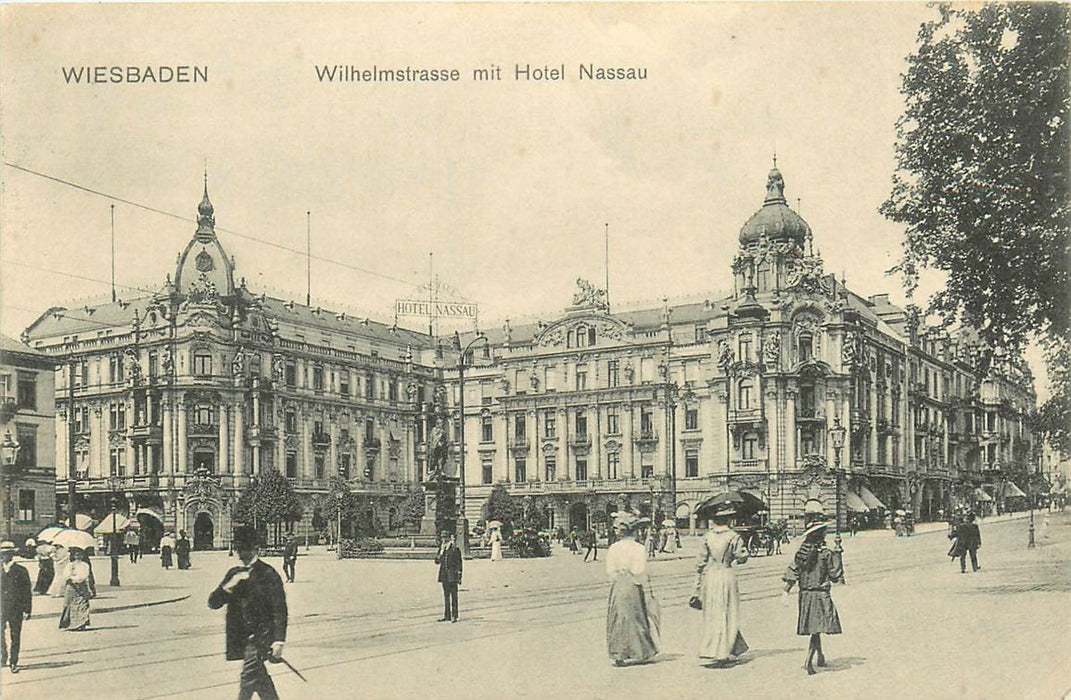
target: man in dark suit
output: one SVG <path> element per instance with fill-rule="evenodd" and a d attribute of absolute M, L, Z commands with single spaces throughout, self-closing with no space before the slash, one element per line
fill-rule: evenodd
<path fill-rule="evenodd" d="M 21 643 L 21 632 L 23 621 L 30 618 L 32 610 L 32 589 L 29 575 L 25 568 L 13 560 L 17 550 L 13 542 L 5 541 L 0 544 L 0 556 L 3 562 L 2 580 L 0 580 L 0 648 L 2 648 L 2 665 L 8 665 L 8 651 L 7 638 L 9 633 L 11 642 L 10 657 L 10 668 L 13 673 L 18 673 L 19 669 L 18 663 Z"/>
<path fill-rule="evenodd" d="M 434 562 L 439 565 L 438 581 L 442 584 L 444 600 L 444 615 L 438 622 L 450 621 L 456 623 L 458 619 L 458 590 L 462 577 L 462 558 L 460 550 L 456 545 L 455 536 L 449 532 L 443 532 L 442 544 Z"/>
<path fill-rule="evenodd" d="M 208 606 L 215 610 L 226 604 L 226 659 L 231 660 L 243 660 L 240 682 L 239 700 L 249 700 L 256 692 L 263 700 L 273 700 L 278 698 L 274 684 L 264 665 L 266 659 L 276 662 L 281 660 L 286 633 L 288 612 L 282 579 L 272 567 L 258 558 L 256 530 L 248 526 L 240 526 L 234 530 L 233 545 L 244 565 L 230 569 L 208 599 Z"/>
<path fill-rule="evenodd" d="M 589 561 L 589 557 L 592 557 L 592 560 L 597 562 L 597 556 L 598 546 L 597 535 L 594 529 L 592 528 L 585 533 L 585 542 L 586 550 L 584 558 L 585 563 Z"/>
<path fill-rule="evenodd" d="M 979 528 L 975 522 L 976 516 L 972 513 L 967 516 L 965 523 L 961 523 L 957 529 L 956 545 L 958 548 L 961 567 L 961 573 L 966 573 L 966 557 L 969 552 L 973 572 L 980 568 L 977 559 L 977 550 L 981 545 L 981 540 Z"/>
<path fill-rule="evenodd" d="M 287 582 L 293 583 L 295 579 L 295 572 L 296 562 L 298 555 L 298 544 L 295 535 L 290 535 L 283 551 L 283 572 L 286 577 Z"/>

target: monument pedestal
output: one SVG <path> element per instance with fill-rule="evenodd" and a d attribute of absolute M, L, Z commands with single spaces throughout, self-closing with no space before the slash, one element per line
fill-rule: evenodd
<path fill-rule="evenodd" d="M 425 499 L 425 514 L 421 521 L 420 531 L 422 535 L 437 535 L 444 531 L 454 532 L 457 517 L 456 506 L 456 493 L 459 482 L 457 478 L 437 475 L 427 479 L 423 484 Z"/>

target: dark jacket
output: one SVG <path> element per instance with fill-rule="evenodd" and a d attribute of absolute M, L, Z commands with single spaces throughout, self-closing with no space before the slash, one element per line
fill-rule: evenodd
<path fill-rule="evenodd" d="M 957 529 L 957 546 L 963 550 L 977 549 L 981 544 L 980 532 L 976 523 L 966 522 L 959 525 Z"/>
<path fill-rule="evenodd" d="M 442 583 L 460 583 L 462 576 L 462 570 L 463 564 L 460 550 L 455 544 L 436 556 L 435 561 L 439 566 L 438 581 Z"/>
<path fill-rule="evenodd" d="M 12 563 L 9 571 L 3 573 L 0 583 L 0 598 L 2 598 L 2 619 L 15 619 L 22 615 L 32 613 L 32 591 L 29 574 L 25 568 L 17 563 Z"/>
<path fill-rule="evenodd" d="M 285 546 L 283 552 L 283 557 L 284 561 L 296 561 L 298 554 L 298 545 L 296 540 L 290 540 Z"/>
<path fill-rule="evenodd" d="M 258 559 L 249 570 L 249 578 L 238 583 L 229 594 L 221 587 L 233 575 L 241 571 L 246 567 L 235 567 L 228 571 L 220 585 L 209 595 L 208 606 L 215 610 L 227 604 L 226 623 L 226 659 L 231 660 L 243 659 L 246 642 L 251 638 L 262 652 L 266 652 L 274 641 L 285 641 L 288 615 L 286 599 L 282 580 L 274 568 Z"/>

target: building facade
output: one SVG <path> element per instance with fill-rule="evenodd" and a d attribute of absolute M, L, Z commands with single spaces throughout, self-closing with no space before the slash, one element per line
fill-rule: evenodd
<path fill-rule="evenodd" d="M 445 339 L 251 292 L 216 237 L 214 211 L 205 190 L 196 231 L 161 289 L 136 299 L 48 310 L 24 334 L 33 348 L 63 362 L 56 376 L 59 495 L 65 500 L 67 478 L 76 478 L 81 510 L 104 513 L 115 496 L 154 539 L 165 529 L 187 529 L 199 548 L 226 545 L 238 496 L 267 468 L 289 477 L 304 505 L 298 533 L 320 529 L 330 510 L 331 478 L 338 473 L 366 510 L 389 531 L 400 523 L 402 503 L 432 480 L 437 486 L 459 477 L 464 440 L 465 515 L 477 523 L 493 486 L 503 484 L 554 527 L 585 527 L 627 507 L 695 529 L 697 505 L 726 488 L 748 490 L 766 502 L 770 518 L 797 522 L 805 500 L 819 497 L 830 512 L 866 514 L 874 522 L 899 508 L 934 519 L 954 508 L 1000 503 L 1034 462 L 1037 449 L 1024 420 L 1035 404 L 1031 376 L 1021 363 L 1002 357 L 983 372 L 977 339 L 927 327 L 916 309 L 895 307 L 886 294 L 862 298 L 824 270 L 809 226 L 785 201 L 783 177 L 772 169 L 761 208 L 740 228 L 738 252 L 728 267 L 733 290 L 698 302 L 612 313 L 604 291 L 580 279 L 570 306 L 546 320 Z M 453 497 L 437 487 L 429 495 Z"/>
<path fill-rule="evenodd" d="M 1000 359 L 989 372 L 980 371 L 978 342 L 923 327 L 917 310 L 895 307 L 885 295 L 861 298 L 825 272 L 808 224 L 786 204 L 783 177 L 775 168 L 769 175 L 764 205 L 740 229 L 738 253 L 731 264 L 733 293 L 701 302 L 611 314 L 603 291 L 581 280 L 572 304 L 554 319 L 486 332 L 486 344 L 470 335 L 464 386 L 467 516 L 477 521 L 490 489 L 499 482 L 543 513 L 552 527 L 586 527 L 625 507 L 696 528 L 696 507 L 706 498 L 725 489 L 745 489 L 765 500 L 771 518 L 797 522 L 805 500 L 819 497 L 830 512 L 867 514 L 874 523 L 896 509 L 911 510 L 917 518 L 938 518 L 955 506 L 977 507 L 1011 471 L 1030 465 L 1033 444 L 1023 419 L 1035 405 L 1031 378 L 1023 365 Z M 447 371 L 455 407 L 458 402 L 457 372 Z"/>
<path fill-rule="evenodd" d="M 137 517 L 150 545 L 166 530 L 188 530 L 195 548 L 227 547 L 236 499 L 263 470 L 275 469 L 288 476 L 304 506 L 297 534 L 309 533 L 315 520 L 332 522 L 328 497 L 332 477 L 339 474 L 367 511 L 386 528 L 396 524 L 400 503 L 420 485 L 425 455 L 424 427 L 439 376 L 434 347 L 427 335 L 250 292 L 216 236 L 214 210 L 206 191 L 198 209 L 198 228 L 178 259 L 176 270 L 155 293 L 138 298 L 48 310 L 25 331 L 26 341 L 63 363 L 56 374 L 58 493 L 65 502 L 67 478 L 77 479 L 78 510 L 98 516 L 109 511 L 109 500 L 119 498 L 121 510 Z"/>
<path fill-rule="evenodd" d="M 52 358 L 10 338 L 0 336 L 0 457 L 3 461 L 3 538 L 17 543 L 31 537 L 56 519 L 56 501 L 54 375 L 55 362 Z"/>

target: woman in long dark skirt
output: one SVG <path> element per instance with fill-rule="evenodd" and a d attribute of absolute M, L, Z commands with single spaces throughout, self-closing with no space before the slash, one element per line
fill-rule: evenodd
<path fill-rule="evenodd" d="M 180 536 L 175 545 L 175 551 L 177 562 L 177 567 L 181 570 L 189 569 L 191 565 L 190 560 L 190 555 L 191 547 L 185 531 L 180 531 Z"/>
<path fill-rule="evenodd" d="M 54 563 L 51 556 L 54 549 L 50 543 L 42 542 L 36 547 L 36 552 L 39 568 L 38 575 L 34 590 L 37 593 L 43 595 L 47 593 L 54 579 L 55 574 Z"/>
<path fill-rule="evenodd" d="M 843 582 L 843 569 L 842 552 L 829 550 L 825 544 L 825 536 L 830 522 L 815 522 L 804 531 L 804 540 L 783 578 L 786 583 L 784 594 L 788 595 L 794 584 L 799 584 L 799 610 L 797 628 L 797 635 L 810 635 L 809 646 L 804 668 L 810 676 L 815 674 L 814 661 L 820 667 L 827 666 L 821 643 L 821 634 L 840 634 L 842 630 L 837 611 L 830 594 L 831 583 Z"/>

